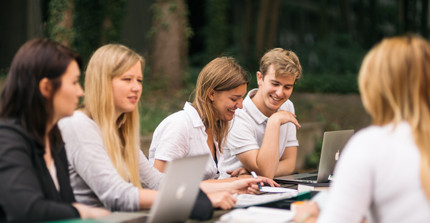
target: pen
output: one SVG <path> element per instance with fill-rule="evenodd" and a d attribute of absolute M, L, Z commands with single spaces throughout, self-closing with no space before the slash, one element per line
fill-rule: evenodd
<path fill-rule="evenodd" d="M 251 171 L 251 174 L 253 178 L 257 178 L 257 176 L 255 172 L 253 171 Z M 257 183 L 258 186 L 261 191 L 262 187 L 260 183 Z"/>

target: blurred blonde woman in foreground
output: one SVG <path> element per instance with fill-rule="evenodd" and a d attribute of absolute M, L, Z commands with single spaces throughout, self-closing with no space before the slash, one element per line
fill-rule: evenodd
<path fill-rule="evenodd" d="M 387 38 L 373 48 L 364 58 L 359 75 L 359 86 L 363 104 L 367 111 L 372 116 L 372 125 L 358 132 L 346 146 L 334 173 L 335 179 L 327 197 L 327 203 L 318 208 L 315 203 L 311 203 L 298 211 L 295 221 L 300 222 L 359 222 L 365 218 L 369 222 L 430 222 L 430 70 L 430 45 L 428 41 L 420 37 L 411 35 L 401 37 Z M 322 211 L 316 220 L 320 207 Z"/>

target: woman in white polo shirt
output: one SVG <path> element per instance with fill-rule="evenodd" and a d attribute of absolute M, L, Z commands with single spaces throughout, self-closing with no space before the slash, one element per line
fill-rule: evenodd
<path fill-rule="evenodd" d="M 229 121 L 233 119 L 234 113 L 237 108 L 242 108 L 243 98 L 247 90 L 247 85 L 249 81 L 246 73 L 242 67 L 236 63 L 233 58 L 225 57 L 219 57 L 207 64 L 200 73 L 197 81 L 194 101 L 185 103 L 183 110 L 177 112 L 164 119 L 155 130 L 149 152 L 149 159 L 157 169 L 164 172 L 167 162 L 178 158 L 203 154 L 211 154 L 212 159 L 207 164 L 205 172 L 204 179 L 214 179 L 218 178 L 217 160 L 220 155 L 220 149 L 229 129 Z"/>

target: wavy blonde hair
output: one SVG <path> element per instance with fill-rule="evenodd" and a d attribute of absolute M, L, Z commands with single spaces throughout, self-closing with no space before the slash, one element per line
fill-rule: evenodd
<path fill-rule="evenodd" d="M 132 50 L 122 45 L 116 44 L 109 44 L 99 48 L 92 56 L 88 64 L 85 75 L 85 91 L 84 106 L 83 110 L 93 119 L 100 128 L 106 150 L 114 166 L 123 179 L 137 187 L 141 188 L 139 176 L 138 159 L 139 158 L 138 151 L 140 147 L 139 138 L 139 117 L 138 106 L 131 112 L 125 113 L 116 118 L 115 107 L 113 95 L 112 82 L 113 78 L 122 74 L 128 70 L 138 62 L 140 62 L 143 70 L 145 63 L 144 59 Z"/>
<path fill-rule="evenodd" d="M 384 125 L 390 123 L 396 124 L 403 121 L 407 122 L 411 127 L 414 139 L 421 153 L 420 170 L 420 177 L 422 186 L 429 201 L 430 199 L 430 128 L 430 46 L 428 41 L 420 37 L 412 35 L 407 36 L 388 38 L 384 40 L 373 48 L 366 56 L 363 61 L 359 74 L 359 86 L 364 106 L 371 116 L 374 125 Z"/>
<path fill-rule="evenodd" d="M 233 89 L 244 84 L 248 84 L 249 80 L 245 71 L 232 57 L 217 57 L 206 65 L 199 74 L 196 85 L 195 96 L 194 100 L 192 104 L 198 111 L 204 124 L 207 129 L 213 129 L 220 152 L 222 152 L 223 141 L 228 132 L 229 126 L 229 122 L 224 120 L 219 120 L 218 117 L 217 111 L 209 97 L 209 95 L 212 90 L 219 91 L 225 91 Z"/>

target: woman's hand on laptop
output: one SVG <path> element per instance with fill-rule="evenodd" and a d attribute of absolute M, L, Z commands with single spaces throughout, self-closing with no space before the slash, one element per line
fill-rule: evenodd
<path fill-rule="evenodd" d="M 84 204 L 76 203 L 71 204 L 77 209 L 82 219 L 93 218 L 97 218 L 105 216 L 110 214 L 111 212 L 104 208 L 92 207 Z"/>

